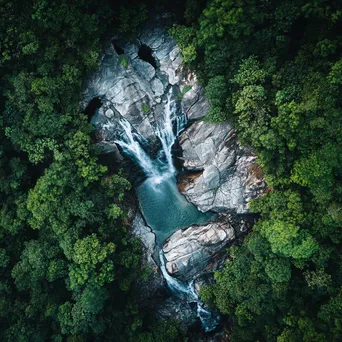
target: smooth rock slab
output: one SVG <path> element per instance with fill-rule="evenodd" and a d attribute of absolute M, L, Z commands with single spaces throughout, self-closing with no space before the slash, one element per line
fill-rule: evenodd
<path fill-rule="evenodd" d="M 166 261 L 166 269 L 169 274 L 184 281 L 188 281 L 192 279 L 197 275 L 203 272 L 210 262 L 214 255 L 218 253 L 228 243 L 234 239 L 235 235 L 233 227 L 225 222 L 214 222 L 200 226 L 195 225 L 183 230 L 176 231 L 166 242 L 163 247 L 163 250 Z"/>

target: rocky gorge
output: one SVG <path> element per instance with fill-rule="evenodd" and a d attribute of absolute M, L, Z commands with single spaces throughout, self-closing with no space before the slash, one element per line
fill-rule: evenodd
<path fill-rule="evenodd" d="M 156 286 L 152 286 L 146 295 L 152 299 L 162 284 L 157 265 L 163 264 L 168 275 L 183 284 L 202 284 L 198 280 L 212 273 L 225 260 L 225 247 L 242 234 L 248 227 L 248 202 L 264 193 L 265 183 L 256 162 L 256 157 L 250 149 L 240 145 L 235 130 L 227 123 L 217 125 L 202 120 L 210 108 L 205 98 L 203 89 L 198 83 L 195 75 L 184 67 L 180 50 L 164 28 L 152 22 L 140 30 L 136 40 L 128 40 L 115 36 L 107 46 L 99 70 L 90 78 L 84 94 L 84 108 L 97 99 L 101 102 L 91 120 L 95 127 L 98 144 L 120 164 L 128 155 L 143 171 L 148 186 L 149 196 L 164 196 L 169 187 L 161 188 L 164 183 L 177 185 L 184 197 L 177 192 L 172 199 L 182 202 L 175 210 L 181 210 L 174 216 L 165 212 L 158 223 L 152 224 L 150 211 L 157 212 L 159 207 L 146 208 L 146 191 L 142 192 L 140 184 L 136 187 L 141 210 L 131 209 L 132 231 L 145 245 L 145 259 L 154 271 L 153 279 Z M 184 310 L 176 307 L 182 303 L 170 299 L 159 306 L 157 315 L 179 317 Z M 166 229 L 164 221 L 178 220 L 183 215 L 188 218 Z M 193 286 L 190 301 L 198 300 L 198 286 Z M 175 141 L 180 152 L 174 153 Z M 196 316 L 196 312 L 188 308 L 189 313 Z M 162 262 L 157 258 L 161 250 Z M 164 229 L 163 235 L 157 232 Z"/>

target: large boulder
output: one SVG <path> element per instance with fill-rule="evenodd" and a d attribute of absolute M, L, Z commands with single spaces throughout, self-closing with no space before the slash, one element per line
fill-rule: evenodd
<path fill-rule="evenodd" d="M 262 194 L 265 188 L 265 183 L 263 179 L 261 170 L 256 164 L 256 155 L 249 149 L 241 146 L 238 141 L 234 129 L 227 123 L 219 125 L 202 121 L 198 121 L 193 124 L 180 135 L 179 140 L 183 153 L 182 157 L 184 164 L 184 169 L 191 173 L 186 174 L 181 181 L 180 189 L 189 201 L 195 204 L 201 212 L 205 212 L 209 211 L 222 212 L 233 211 L 237 213 L 247 213 L 250 200 Z M 196 177 L 191 177 L 192 172 Z"/>
<path fill-rule="evenodd" d="M 213 257 L 223 249 L 228 243 L 234 239 L 235 235 L 233 227 L 228 222 L 212 222 L 199 226 L 195 225 L 183 230 L 178 230 L 167 240 L 163 246 L 163 251 L 166 262 L 166 269 L 169 274 L 182 280 L 187 281 L 191 280 L 206 269 Z"/>

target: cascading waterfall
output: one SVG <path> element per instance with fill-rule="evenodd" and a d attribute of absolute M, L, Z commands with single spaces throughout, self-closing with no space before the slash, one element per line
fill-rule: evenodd
<path fill-rule="evenodd" d="M 159 152 L 157 160 L 152 160 L 150 156 L 146 153 L 142 146 L 145 142 L 145 140 L 132 126 L 123 116 L 118 123 L 122 129 L 122 133 L 119 139 L 113 141 L 120 146 L 127 155 L 134 159 L 144 172 L 151 183 L 155 184 L 159 184 L 165 179 L 176 175 L 176 170 L 173 163 L 172 148 L 178 135 L 184 128 L 187 122 L 186 117 L 183 113 L 181 115 L 177 115 L 177 110 L 176 101 L 172 97 L 172 91 L 170 91 L 167 96 L 167 101 L 163 113 L 164 113 L 163 120 L 159 123 L 155 129 L 155 133 L 161 142 L 162 148 Z M 114 126 L 113 122 L 109 122 L 102 127 L 109 128 Z"/>
<path fill-rule="evenodd" d="M 160 250 L 159 255 L 161 266 L 161 270 L 164 277 L 170 290 L 174 293 L 179 296 L 181 294 L 185 296 L 191 302 L 197 302 L 197 317 L 199 317 L 206 332 L 211 331 L 215 329 L 219 322 L 219 316 L 217 316 L 203 308 L 203 305 L 198 296 L 195 290 L 193 281 L 187 284 L 182 282 L 175 278 L 170 276 L 166 270 L 165 265 L 165 261 L 164 256 L 162 250 Z"/>
<path fill-rule="evenodd" d="M 146 142 L 145 138 L 140 135 L 125 118 L 121 118 L 118 124 L 123 128 L 119 138 L 113 141 L 120 146 L 124 152 L 136 162 L 144 172 L 147 178 L 136 190 L 139 200 L 142 212 L 146 220 L 155 233 L 157 242 L 160 246 L 170 234 L 176 230 L 193 224 L 199 224 L 212 218 L 212 214 L 199 212 L 195 206 L 188 202 L 179 192 L 176 185 L 176 170 L 173 161 L 172 148 L 179 134 L 184 128 L 186 124 L 186 115 L 183 113 L 177 116 L 177 105 L 173 95 L 172 87 L 167 95 L 167 101 L 164 107 L 163 118 L 157 125 L 155 129 L 155 133 L 161 143 L 161 149 L 158 154 L 157 158 L 153 160 L 144 149 Z M 169 287 L 173 293 L 185 295 L 189 301 L 197 303 L 197 313 L 206 331 L 210 331 L 215 328 L 218 323 L 218 319 L 209 312 L 204 309 L 193 287 L 193 283 L 185 284 L 170 276 L 165 269 L 164 259 L 161 254 L 161 269 L 164 277 Z M 115 123 L 109 122 L 103 127 L 108 129 L 117 127 Z"/>
<path fill-rule="evenodd" d="M 118 122 L 124 132 L 121 137 L 121 140 L 114 140 L 115 143 L 121 146 L 124 151 L 133 158 L 144 171 L 147 177 L 157 177 L 158 175 L 155 167 L 153 162 L 142 147 L 144 140 L 142 136 L 133 130 L 133 128 L 129 122 L 125 118 L 120 118 L 122 119 Z M 112 125 L 110 122 L 103 126 L 108 129 L 108 126 Z"/>
<path fill-rule="evenodd" d="M 186 125 L 186 117 L 184 114 L 180 116 L 175 115 L 176 113 L 176 104 L 174 100 L 172 100 L 172 94 L 170 91 L 167 97 L 167 102 L 164 108 L 164 119 L 161 128 L 159 125 L 156 131 L 156 135 L 160 140 L 162 145 L 162 149 L 159 153 L 165 155 L 167 163 L 167 167 L 166 174 L 173 176 L 176 172 L 173 162 L 172 153 L 172 148 L 178 135 Z M 157 159 L 161 160 L 162 155 Z"/>

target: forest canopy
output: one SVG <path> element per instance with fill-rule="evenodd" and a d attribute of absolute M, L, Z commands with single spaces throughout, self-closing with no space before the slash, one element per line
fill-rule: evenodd
<path fill-rule="evenodd" d="M 98 161 L 99 150 L 95 147 L 91 126 L 80 105 L 83 85 L 89 73 L 99 66 L 104 40 L 116 32 L 133 31 L 139 23 L 146 19 L 146 7 L 141 4 L 137 6 L 113 4 L 109 1 L 13 1 L 0 2 L 1 53 L 0 58 L 1 73 L 0 160 L 0 314 L 0 340 L 5 341 L 61 341 L 68 337 L 68 341 L 99 340 L 115 340 L 116 335 L 128 340 L 142 324 L 132 289 L 133 280 L 145 276 L 140 259 L 141 250 L 140 242 L 132 237 L 126 222 L 124 207 L 125 196 L 132 186 L 119 172 L 113 173 Z"/>
<path fill-rule="evenodd" d="M 255 149 L 268 186 L 266 195 L 252 203 L 250 208 L 260 219 L 241 244 L 228 248 L 229 257 L 222 270 L 215 273 L 215 284 L 201 288 L 201 298 L 222 313 L 222 322 L 230 331 L 230 341 L 340 341 L 342 337 L 342 262 L 341 258 L 342 222 L 342 2 L 337 0 L 258 0 L 114 1 L 84 1 L 10 0 L 0 2 L 0 258 L 0 339 L 6 341 L 132 341 L 179 341 L 185 338 L 176 321 L 150 323 L 148 315 L 139 307 L 133 285 L 137 278 L 147 276 L 141 261 L 141 243 L 130 234 L 124 203 L 132 187 L 121 171 L 110 170 L 100 163 L 90 124 L 80 105 L 84 80 L 99 64 L 104 42 L 114 33 L 134 35 L 136 28 L 159 10 L 174 13 L 174 24 L 169 32 L 181 48 L 185 65 L 195 71 L 205 89 L 211 108 L 205 119 L 218 123 L 228 120 L 236 128 L 240 142 Z"/>

